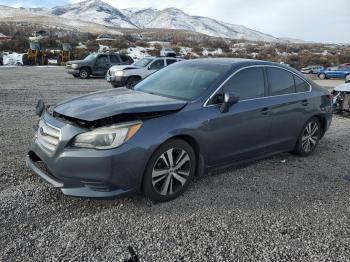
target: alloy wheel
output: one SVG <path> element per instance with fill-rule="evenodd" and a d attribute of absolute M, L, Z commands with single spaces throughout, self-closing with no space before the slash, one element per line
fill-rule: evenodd
<path fill-rule="evenodd" d="M 88 72 L 86 70 L 82 70 L 80 73 L 80 77 L 84 79 L 88 78 Z"/>
<path fill-rule="evenodd" d="M 183 149 L 177 148 L 171 148 L 165 152 L 159 157 L 154 166 L 152 172 L 152 184 L 154 188 L 159 194 L 164 196 L 171 195 L 179 191 L 186 183 L 189 177 L 191 168 L 191 162 L 189 154 Z"/>
<path fill-rule="evenodd" d="M 318 131 L 319 129 L 318 123 L 316 121 L 312 121 L 308 123 L 304 130 L 302 137 L 302 148 L 306 154 L 310 152 L 313 151 L 317 144 L 319 137 Z"/>

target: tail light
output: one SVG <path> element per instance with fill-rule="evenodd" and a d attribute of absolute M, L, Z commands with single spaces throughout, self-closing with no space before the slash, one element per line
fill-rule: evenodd
<path fill-rule="evenodd" d="M 329 90 L 326 95 L 326 97 L 327 97 L 329 101 L 333 102 L 333 96 L 331 92 L 330 94 Z"/>

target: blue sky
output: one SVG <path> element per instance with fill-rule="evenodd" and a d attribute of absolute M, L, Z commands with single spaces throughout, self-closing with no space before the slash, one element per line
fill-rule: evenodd
<path fill-rule="evenodd" d="M 104 0 L 105 2 L 118 8 L 144 8 L 151 7 L 161 9 L 169 7 L 176 7 L 191 15 L 207 16 L 213 18 L 230 23 L 243 25 L 253 29 L 279 37 L 287 37 L 319 42 L 350 43 L 350 0 L 260 0 Z M 82 1 L 80 0 L 0 0 L 0 4 L 13 6 L 36 7 L 42 6 L 49 7 Z"/>

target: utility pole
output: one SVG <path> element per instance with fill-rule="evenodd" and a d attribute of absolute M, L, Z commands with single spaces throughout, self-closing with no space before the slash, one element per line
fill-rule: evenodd
<path fill-rule="evenodd" d="M 287 39 L 286 44 L 285 56 L 284 63 L 287 64 L 288 49 L 288 47 L 289 42 Z"/>

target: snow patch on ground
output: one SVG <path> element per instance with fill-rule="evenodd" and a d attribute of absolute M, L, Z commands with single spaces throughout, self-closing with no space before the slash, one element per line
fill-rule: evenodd
<path fill-rule="evenodd" d="M 19 54 L 19 53 L 14 52 L 12 53 L 4 53 L 3 56 L 3 64 L 6 66 L 14 66 L 23 65 L 22 58 L 23 54 Z"/>

